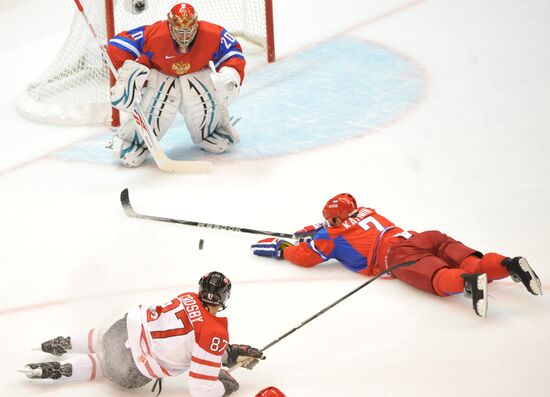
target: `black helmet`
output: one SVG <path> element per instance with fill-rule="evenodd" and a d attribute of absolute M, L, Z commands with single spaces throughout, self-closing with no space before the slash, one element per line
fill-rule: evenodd
<path fill-rule="evenodd" d="M 230 296 L 231 286 L 230 280 L 221 273 L 216 271 L 213 271 L 200 278 L 199 285 L 199 290 L 198 295 L 202 302 L 206 304 L 220 305 L 225 310 L 225 303 Z"/>

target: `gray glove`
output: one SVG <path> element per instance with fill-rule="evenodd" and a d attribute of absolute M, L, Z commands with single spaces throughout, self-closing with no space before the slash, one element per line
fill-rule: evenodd
<path fill-rule="evenodd" d="M 265 360 L 265 355 L 257 349 L 253 347 L 248 345 L 243 345 L 233 344 L 228 346 L 222 358 L 222 364 L 227 367 L 232 367 L 238 363 L 243 361 L 242 367 L 247 369 L 251 369 L 261 360 Z"/>
<path fill-rule="evenodd" d="M 238 382 L 231 376 L 227 370 L 223 369 L 221 369 L 218 376 L 218 380 L 223 384 L 225 391 L 223 395 L 223 397 L 229 396 L 232 393 L 238 390 L 239 386 Z"/>

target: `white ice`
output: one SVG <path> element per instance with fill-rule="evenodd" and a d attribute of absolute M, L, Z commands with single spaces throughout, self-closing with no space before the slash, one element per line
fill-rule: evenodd
<path fill-rule="evenodd" d="M 319 220 L 321 207 L 330 196 L 345 190 L 405 228 L 415 230 L 439 229 L 477 249 L 527 257 L 541 278 L 545 296 L 535 298 L 509 279 L 491 283 L 488 319 L 475 317 L 470 302 L 460 296 L 441 299 L 415 290 L 397 280 L 378 280 L 266 351 L 268 359 L 251 372 L 240 370 L 234 373 L 242 387 L 234 396 L 252 396 L 263 387 L 274 384 L 291 397 L 334 396 L 497 396 L 550 396 L 550 289 L 549 223 L 550 219 L 550 3 L 546 1 L 403 0 L 275 1 L 276 55 L 283 61 L 333 37 L 357 38 L 398 53 L 422 70 L 425 85 L 422 97 L 412 107 L 372 133 L 302 153 L 251 161 L 226 161 L 222 155 L 214 161 L 215 172 L 208 175 L 174 175 L 161 172 L 150 163 L 136 170 L 91 161 L 64 161 L 54 156 L 63 148 L 105 132 L 103 127 L 63 127 L 40 125 L 18 117 L 14 98 L 46 67 L 65 38 L 74 6 L 70 0 L 2 0 L 0 7 L 0 35 L 2 43 L 0 114 L 0 226 L 1 299 L 0 304 L 0 394 L 8 396 L 151 396 L 148 387 L 131 393 L 107 382 L 58 384 L 30 381 L 16 371 L 26 363 L 47 360 L 49 356 L 30 350 L 46 339 L 94 326 L 103 327 L 120 317 L 131 304 L 163 301 L 184 290 L 193 290 L 200 275 L 217 269 L 229 275 L 234 285 L 228 313 L 232 340 L 262 347 L 367 280 L 331 262 L 308 270 L 285 263 L 252 256 L 248 248 L 259 236 L 134 220 L 123 215 L 118 196 L 128 186 L 135 208 L 140 212 L 191 220 L 287 232 Z M 188 396 L 184 377 L 165 381 L 163 396 Z M 205 239 L 204 250 L 197 250 L 200 238 Z"/>

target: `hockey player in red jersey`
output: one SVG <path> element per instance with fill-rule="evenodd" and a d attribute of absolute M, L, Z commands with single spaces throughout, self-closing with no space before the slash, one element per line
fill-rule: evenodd
<path fill-rule="evenodd" d="M 159 141 L 172 123 L 178 112 L 182 114 L 193 142 L 202 149 L 214 153 L 224 153 L 230 146 L 239 142 L 239 136 L 230 119 L 227 108 L 237 96 L 244 77 L 245 60 L 240 44 L 223 27 L 198 19 L 198 14 L 190 4 L 181 3 L 174 6 L 167 15 L 167 19 L 119 33 L 108 42 L 108 54 L 120 74 L 111 91 L 111 100 L 113 107 L 131 113 L 135 104 L 139 104 Z M 146 159 L 148 150 L 135 128 L 133 120 L 129 118 L 114 134 L 112 146 L 114 158 L 131 167 L 138 166 Z M 209 66 L 210 62 L 214 68 L 214 73 Z"/>
<path fill-rule="evenodd" d="M 178 376 L 189 369 L 189 393 L 195 397 L 214 397 L 227 396 L 238 389 L 238 383 L 222 366 L 231 367 L 237 364 L 251 370 L 264 356 L 259 350 L 247 345 L 229 344 L 229 340 L 226 317 L 216 317 L 217 312 L 224 309 L 231 290 L 231 283 L 221 272 L 210 272 L 200 279 L 198 293 L 184 292 L 166 304 L 147 307 L 135 306 L 121 319 L 116 322 L 103 334 L 99 330 L 93 329 L 83 333 L 53 339 L 42 343 L 41 350 L 58 356 L 70 353 L 65 360 L 27 364 L 24 371 L 30 379 L 55 379 L 94 380 L 104 376 L 120 386 L 131 389 L 142 387 L 153 380 L 160 382 L 165 377 Z"/>
<path fill-rule="evenodd" d="M 339 194 L 329 200 L 323 209 L 323 213 L 326 223 L 308 226 L 293 235 L 300 239 L 297 245 L 285 240 L 274 238 L 263 239 L 251 247 L 255 255 L 287 260 L 299 266 L 310 267 L 331 259 L 335 259 L 352 271 L 371 276 L 398 264 L 410 261 L 417 261 L 413 265 L 393 270 L 392 275 L 414 287 L 430 293 L 445 296 L 464 292 L 472 298 L 474 310 L 480 317 L 487 317 L 487 282 L 511 276 L 515 282 L 522 282 L 529 292 L 535 295 L 542 295 L 542 290 L 540 280 L 525 258 L 521 257 L 510 258 L 496 253 L 483 254 L 436 230 L 418 233 L 401 229 L 371 208 L 358 207 L 354 198 L 349 194 Z"/>

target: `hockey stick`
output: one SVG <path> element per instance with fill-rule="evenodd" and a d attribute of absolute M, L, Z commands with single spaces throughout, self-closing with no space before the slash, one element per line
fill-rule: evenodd
<path fill-rule="evenodd" d="M 393 266 L 381 272 L 375 276 L 371 278 L 364 283 L 337 300 L 309 318 L 296 327 L 292 329 L 263 347 L 260 351 L 262 353 L 288 336 L 304 326 L 330 309 L 339 303 L 346 299 L 371 283 L 385 274 L 389 273 L 396 269 L 403 267 L 412 265 L 416 263 L 416 261 L 411 261 L 398 264 Z M 253 361 L 255 358 L 250 358 L 238 363 L 231 367 L 228 371 L 231 372 L 249 362 Z"/>
<path fill-rule="evenodd" d="M 120 198 L 123 209 L 128 217 L 151 220 L 161 222 L 172 223 L 205 228 L 238 232 L 274 236 L 284 238 L 293 238 L 292 234 L 283 233 L 245 228 L 200 222 L 183 220 L 140 214 L 136 212 L 131 205 L 129 197 L 129 192 L 126 187 L 121 193 Z"/>
<path fill-rule="evenodd" d="M 136 104 L 133 110 L 132 116 L 135 121 L 136 126 L 139 133 L 146 144 L 155 162 L 159 168 L 165 171 L 179 173 L 202 173 L 211 172 L 212 168 L 212 163 L 208 161 L 195 161 L 173 160 L 167 157 L 165 153 L 160 146 L 158 139 L 152 131 L 151 128 L 138 104 Z M 79 11 L 85 20 L 93 37 L 100 50 L 102 57 L 109 67 L 114 76 L 118 78 L 118 73 L 107 53 L 107 52 L 96 33 L 80 1 L 81 0 L 74 0 Z"/>
<path fill-rule="evenodd" d="M 379 273 L 358 287 L 348 293 L 336 301 L 326 307 L 297 326 L 271 342 L 261 349 L 260 351 L 263 352 L 269 348 L 276 344 L 305 325 L 312 321 L 336 305 L 349 297 L 355 293 L 368 285 L 383 275 L 391 272 L 396 269 L 403 267 L 412 265 L 416 263 L 416 261 L 410 261 L 399 264 L 393 266 Z"/>

